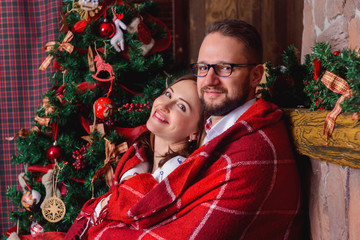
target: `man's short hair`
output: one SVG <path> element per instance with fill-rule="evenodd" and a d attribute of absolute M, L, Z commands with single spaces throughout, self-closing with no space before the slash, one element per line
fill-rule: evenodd
<path fill-rule="evenodd" d="M 256 28 L 244 21 L 235 19 L 227 19 L 216 21 L 210 24 L 206 29 L 205 36 L 213 32 L 219 32 L 226 36 L 234 37 L 241 41 L 250 52 L 253 55 L 251 60 L 257 61 L 253 63 L 262 63 L 263 48 L 262 44 L 262 40 L 260 35 Z"/>

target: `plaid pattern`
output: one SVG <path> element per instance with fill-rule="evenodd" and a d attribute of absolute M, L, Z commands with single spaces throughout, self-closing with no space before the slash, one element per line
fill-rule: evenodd
<path fill-rule="evenodd" d="M 205 125 L 205 130 L 206 132 L 210 131 L 210 130 L 212 126 L 212 121 L 210 116 L 209 120 L 208 118 Z"/>
<path fill-rule="evenodd" d="M 0 186 L 1 190 L 0 225 L 0 232 L 4 233 L 14 224 L 10 224 L 10 213 L 13 207 L 6 197 L 5 194 L 7 186 L 18 186 L 17 176 L 23 168 L 11 164 L 11 156 L 16 153 L 15 141 L 9 142 L 4 138 L 15 136 L 18 130 L 22 128 L 30 128 L 36 109 L 41 103 L 41 95 L 49 88 L 49 82 L 48 80 L 50 71 L 42 72 L 38 70 L 41 63 L 46 57 L 43 47 L 48 41 L 57 40 L 61 9 L 61 1 L 57 0 L 9 0 L 7 1 L 1 1 L 0 32 L 0 71 L 1 81 L 0 92 L 1 98 L 0 137 Z"/>
<path fill-rule="evenodd" d="M 198 149 L 159 184 L 149 173 L 139 174 L 120 184 L 113 186 L 110 192 L 97 199 L 92 199 L 87 202 L 73 225 L 68 232 L 65 239 L 122 239 L 303 239 L 300 233 L 302 224 L 300 186 L 299 178 L 285 126 L 281 120 L 282 112 L 277 107 L 259 99 L 248 111 L 243 114 L 233 126 Z M 142 146 L 134 145 L 121 157 L 115 172 L 114 183 L 118 182 L 127 170 L 146 160 L 145 150 Z M 95 206 L 111 193 L 108 206 L 103 208 L 94 225 L 90 223 Z"/>
<path fill-rule="evenodd" d="M 321 80 L 325 85 L 327 88 L 336 93 L 342 94 L 342 96 L 338 99 L 334 108 L 331 112 L 327 114 L 324 124 L 323 134 L 327 136 L 326 137 L 327 142 L 328 142 L 331 136 L 335 126 L 335 122 L 338 115 L 341 113 L 342 109 L 340 103 L 344 101 L 346 99 L 344 98 L 349 98 L 352 94 L 350 87 L 346 81 L 342 78 L 328 71 L 327 70 Z"/>

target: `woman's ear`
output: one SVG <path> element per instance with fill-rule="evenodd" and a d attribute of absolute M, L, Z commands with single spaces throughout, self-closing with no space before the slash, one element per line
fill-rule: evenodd
<path fill-rule="evenodd" d="M 258 64 L 252 69 L 251 73 L 250 84 L 252 88 L 256 88 L 262 79 L 264 72 L 264 66 L 262 64 Z"/>
<path fill-rule="evenodd" d="M 199 132 L 195 132 L 191 134 L 190 133 L 189 140 L 194 141 L 198 140 L 199 134 Z"/>

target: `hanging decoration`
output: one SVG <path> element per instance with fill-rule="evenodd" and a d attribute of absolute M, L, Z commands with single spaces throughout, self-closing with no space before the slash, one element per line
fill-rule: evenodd
<path fill-rule="evenodd" d="M 114 103 L 110 98 L 106 97 L 102 97 L 95 101 L 94 106 L 94 112 L 97 118 L 102 119 L 106 119 L 112 116 L 114 112 Z"/>
<path fill-rule="evenodd" d="M 147 27 L 140 17 L 135 17 L 129 25 L 127 31 L 130 33 L 137 33 L 139 37 L 139 40 L 143 43 L 141 47 L 142 53 L 143 56 L 147 55 L 154 46 L 155 44 L 155 40 L 152 38 L 150 30 Z"/>
<path fill-rule="evenodd" d="M 48 221 L 54 223 L 61 221 L 65 215 L 66 211 L 66 207 L 64 203 L 61 199 L 56 196 L 56 186 L 60 172 L 61 172 L 65 165 L 64 163 L 61 168 L 55 158 L 55 162 L 54 171 L 52 184 L 53 192 L 53 196 L 45 200 L 42 206 L 42 213 L 44 218 Z"/>
<path fill-rule="evenodd" d="M 112 22 L 109 22 L 109 20 L 105 18 L 103 22 L 100 24 L 99 29 L 99 33 L 101 37 L 106 38 L 112 38 L 114 35 L 116 31 L 115 26 Z"/>
<path fill-rule="evenodd" d="M 19 183 L 22 188 L 23 191 L 23 195 L 21 199 L 21 203 L 24 208 L 28 211 L 32 212 L 37 210 L 40 204 L 41 200 L 41 194 L 37 191 L 31 188 L 27 183 L 25 179 L 25 173 L 23 172 L 24 173 L 20 173 L 18 177 Z M 28 190 L 25 189 L 27 188 Z"/>
<path fill-rule="evenodd" d="M 105 63 L 105 62 L 102 57 L 98 54 L 95 57 L 94 61 L 96 62 L 96 73 L 92 75 L 93 78 L 99 81 L 104 82 L 112 81 L 115 77 L 115 72 L 114 74 L 113 68 L 109 63 Z"/>
<path fill-rule="evenodd" d="M 113 6 L 112 10 L 113 14 L 113 18 L 112 20 L 115 26 L 116 30 L 116 32 L 114 36 L 112 37 L 110 42 L 111 44 L 115 49 L 118 52 L 124 51 L 125 47 L 124 42 L 124 35 L 122 31 L 127 29 L 127 26 L 120 20 L 123 18 L 123 14 L 116 14 L 115 8 Z"/>
<path fill-rule="evenodd" d="M 47 149 L 46 154 L 47 159 L 52 163 L 53 163 L 56 161 L 61 161 L 62 159 L 63 150 L 59 145 L 58 147 L 57 141 L 58 127 L 59 121 L 57 121 L 55 122 L 57 123 L 53 122 L 52 126 L 54 141 L 53 145 Z"/>
<path fill-rule="evenodd" d="M 45 192 L 46 194 L 44 200 L 41 205 L 40 208 L 42 209 L 44 205 L 45 201 L 54 195 L 53 190 L 53 183 L 54 173 L 54 169 L 50 169 L 42 176 L 41 181 L 42 183 L 45 188 Z M 61 196 L 61 193 L 58 187 L 56 189 L 56 196 L 59 197 Z"/>
<path fill-rule="evenodd" d="M 42 225 L 34 221 L 31 223 L 30 230 L 31 236 L 35 237 L 40 233 L 44 232 L 44 229 Z"/>
<path fill-rule="evenodd" d="M 104 21 L 100 24 L 99 31 L 100 36 L 104 38 L 111 38 L 115 35 L 116 29 L 114 23 L 107 19 L 106 9 L 104 12 Z"/>

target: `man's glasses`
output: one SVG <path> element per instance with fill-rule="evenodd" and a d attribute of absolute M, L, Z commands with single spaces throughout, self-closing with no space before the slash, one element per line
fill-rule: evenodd
<path fill-rule="evenodd" d="M 198 63 L 194 63 L 190 65 L 190 66 L 194 75 L 198 77 L 205 77 L 210 69 L 211 68 L 213 68 L 216 75 L 222 77 L 227 77 L 231 75 L 234 67 L 243 67 L 254 66 L 258 64 L 242 64 L 222 63 L 214 64 Z"/>

